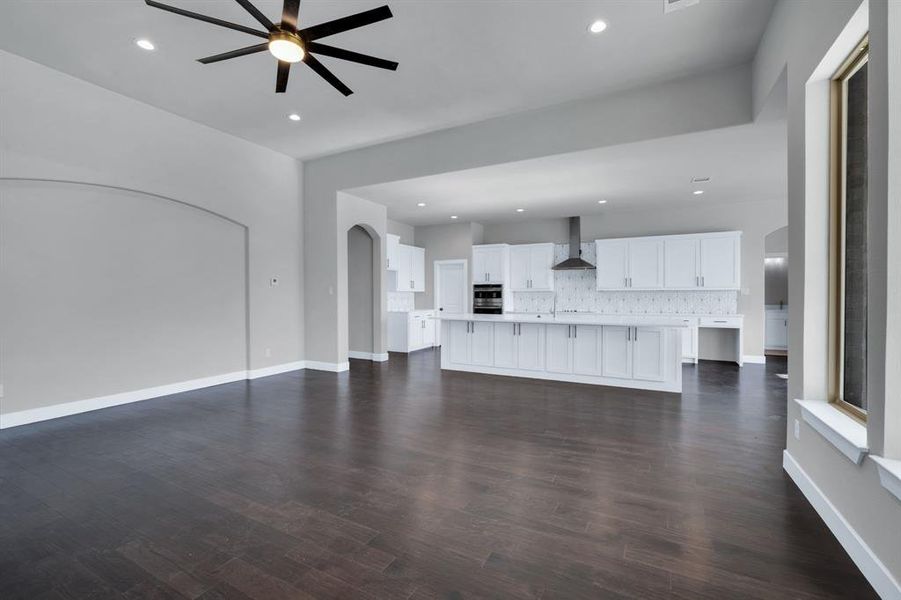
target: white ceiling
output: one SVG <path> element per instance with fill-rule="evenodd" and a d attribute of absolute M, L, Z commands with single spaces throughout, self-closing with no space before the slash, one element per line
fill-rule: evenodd
<path fill-rule="evenodd" d="M 486 223 L 509 222 L 518 220 L 596 214 L 612 211 L 649 209 L 677 205 L 717 205 L 741 202 L 786 199 L 786 134 L 784 121 L 770 121 L 743 126 L 536 159 L 346 190 L 350 194 L 387 205 L 389 218 L 416 226 L 452 222 L 450 215 L 458 215 L 458 222 L 475 221 Z M 692 177 L 711 177 L 710 183 L 693 184 Z M 696 189 L 704 190 L 704 195 L 693 195 Z M 515 208 L 525 208 L 524 213 L 516 213 Z M 600 199 L 608 200 L 605 205 L 597 204 Z"/>
<path fill-rule="evenodd" d="M 321 60 L 356 92 L 346 99 L 302 64 L 293 68 L 287 94 L 274 94 L 275 61 L 267 52 L 206 66 L 196 63 L 197 58 L 257 43 L 257 38 L 148 7 L 140 0 L 1 0 L 0 5 L 0 47 L 104 87 L 296 157 L 306 158 L 640 85 L 750 60 L 773 7 L 773 0 L 702 0 L 700 4 L 668 15 L 663 14 L 663 0 L 414 0 L 387 0 L 396 18 L 322 40 L 327 43 L 401 62 L 397 72 L 383 71 L 325 57 Z M 300 25 L 317 23 L 381 5 L 385 0 L 301 0 Z M 173 5 L 251 26 L 257 23 L 235 2 L 223 0 L 163 0 Z M 281 13 L 281 1 L 257 0 L 256 5 L 273 20 Z M 610 23 L 607 31 L 595 37 L 586 32 L 587 24 L 599 17 Z M 140 51 L 132 42 L 139 37 L 149 38 L 158 46 L 155 52 Z M 287 121 L 286 114 L 297 111 L 304 117 L 298 124 Z"/>

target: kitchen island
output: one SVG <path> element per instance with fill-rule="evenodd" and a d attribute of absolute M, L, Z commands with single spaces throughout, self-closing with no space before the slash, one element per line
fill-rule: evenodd
<path fill-rule="evenodd" d="M 679 317 L 637 318 L 626 316 L 571 314 L 543 315 L 519 314 L 490 315 L 465 313 L 439 315 L 442 331 L 441 369 L 682 393 L 682 333 L 685 326 Z"/>

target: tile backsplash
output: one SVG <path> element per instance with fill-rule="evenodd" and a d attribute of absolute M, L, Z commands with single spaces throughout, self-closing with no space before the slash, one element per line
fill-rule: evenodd
<path fill-rule="evenodd" d="M 728 315 L 737 313 L 738 291 L 597 291 L 594 270 L 582 271 L 555 271 L 555 292 L 513 293 L 513 312 L 551 312 L 554 308 L 554 297 L 556 294 L 556 310 L 593 312 L 603 314 L 697 314 Z M 596 265 L 595 243 L 582 243 L 582 258 Z M 555 248 L 555 263 L 568 258 L 568 245 L 558 244 Z"/>
<path fill-rule="evenodd" d="M 387 292 L 387 312 L 409 312 L 414 310 L 415 301 L 413 292 Z"/>

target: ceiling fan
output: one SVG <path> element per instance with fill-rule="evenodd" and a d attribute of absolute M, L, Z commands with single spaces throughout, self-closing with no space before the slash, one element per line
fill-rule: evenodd
<path fill-rule="evenodd" d="M 268 50 L 278 61 L 276 84 L 276 93 L 285 93 L 291 64 L 302 61 L 344 95 L 349 96 L 353 92 L 318 60 L 313 54 L 319 54 L 383 69 L 396 70 L 399 63 L 319 43 L 317 39 L 375 23 L 393 16 L 388 6 L 383 6 L 298 30 L 298 16 L 300 0 L 284 0 L 281 22 L 276 24 L 271 21 L 248 0 L 235 0 L 264 27 L 264 31 L 160 3 L 154 0 L 145 0 L 146 4 L 152 7 L 266 39 L 266 42 L 199 59 L 201 63 L 208 64 Z"/>

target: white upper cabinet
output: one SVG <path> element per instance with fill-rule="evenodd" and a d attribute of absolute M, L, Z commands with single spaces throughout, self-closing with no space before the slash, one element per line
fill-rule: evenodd
<path fill-rule="evenodd" d="M 509 250 L 510 262 L 510 289 L 514 292 L 543 291 L 553 291 L 554 287 L 553 267 L 554 261 L 554 244 L 549 243 L 510 246 Z"/>
<path fill-rule="evenodd" d="M 386 269 L 390 271 L 397 271 L 397 266 L 398 258 L 397 254 L 400 243 L 400 236 L 390 234 L 386 234 Z"/>
<path fill-rule="evenodd" d="M 417 247 L 411 247 L 411 261 L 412 267 L 411 271 L 412 287 L 412 291 L 417 292 L 425 292 L 425 249 Z"/>
<path fill-rule="evenodd" d="M 733 235 L 711 235 L 700 238 L 700 283 L 702 288 L 709 289 L 735 289 L 740 287 L 740 237 Z"/>
<path fill-rule="evenodd" d="M 628 240 L 596 240 L 596 273 L 598 290 L 613 289 L 627 289 L 629 241 Z"/>
<path fill-rule="evenodd" d="M 665 273 L 665 288 L 692 289 L 698 287 L 700 282 L 699 253 L 699 239 L 690 237 L 688 238 L 678 238 L 666 239 L 664 243 L 665 263 L 664 269 Z"/>
<path fill-rule="evenodd" d="M 477 245 L 472 248 L 473 257 L 472 262 L 472 280 L 473 284 L 490 283 L 502 284 L 506 283 L 508 257 L 509 247 L 505 244 L 494 244 L 492 245 Z"/>
<path fill-rule="evenodd" d="M 401 292 L 425 292 L 425 270 L 424 249 L 399 243 L 394 251 L 394 258 L 390 260 L 391 269 L 394 273 L 394 291 Z"/>
<path fill-rule="evenodd" d="M 729 290 L 740 288 L 740 254 L 741 232 L 723 232 L 718 233 L 647 237 L 596 241 L 597 257 L 597 290 L 610 290 L 705 289 Z"/>
<path fill-rule="evenodd" d="M 664 245 L 663 240 L 651 238 L 633 240 L 629 241 L 629 255 L 628 288 L 633 289 L 659 289 L 663 287 L 664 281 Z"/>

